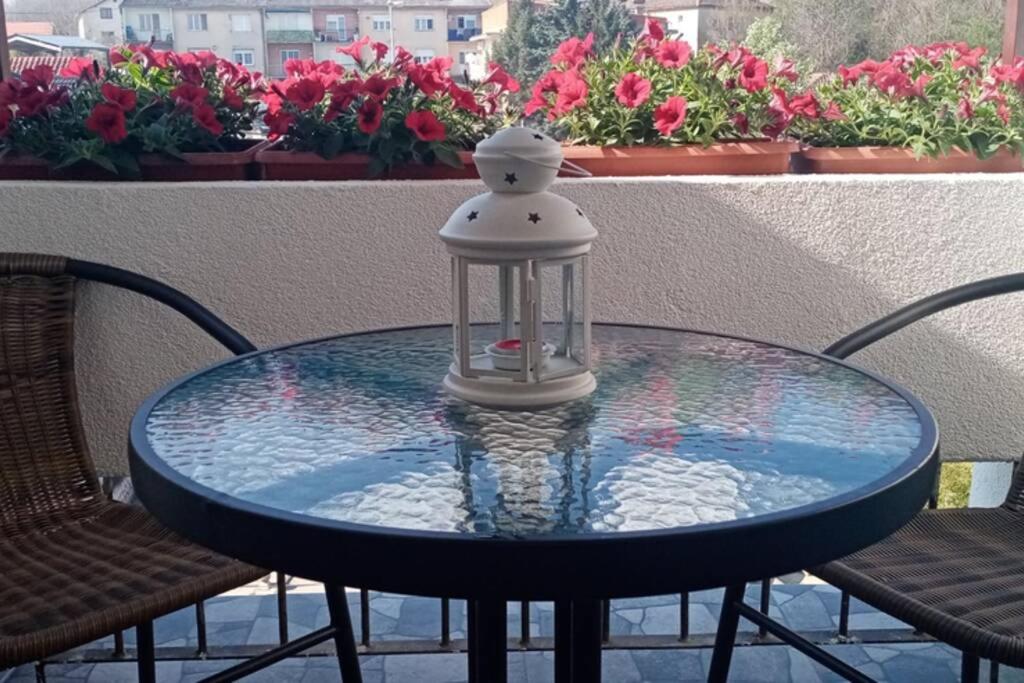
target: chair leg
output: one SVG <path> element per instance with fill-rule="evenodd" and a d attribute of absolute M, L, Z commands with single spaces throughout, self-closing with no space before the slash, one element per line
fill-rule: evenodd
<path fill-rule="evenodd" d="M 152 620 L 136 625 L 136 637 L 138 677 L 139 683 L 156 683 L 154 634 Z"/>
<path fill-rule="evenodd" d="M 352 623 L 344 588 L 339 586 L 325 585 L 325 592 L 332 625 L 335 629 L 334 639 L 343 683 L 362 683 L 361 672 L 356 647 Z"/>
<path fill-rule="evenodd" d="M 45 662 L 41 661 L 35 662 L 35 673 L 36 683 L 46 683 Z"/>
<path fill-rule="evenodd" d="M 962 683 L 979 683 L 980 677 L 980 659 L 977 655 L 973 655 L 965 652 L 962 654 L 961 675 L 961 679 Z"/>
<path fill-rule="evenodd" d="M 708 676 L 708 683 L 726 683 L 737 633 L 740 613 L 736 605 L 744 599 L 745 584 L 737 584 L 726 588 Z"/>

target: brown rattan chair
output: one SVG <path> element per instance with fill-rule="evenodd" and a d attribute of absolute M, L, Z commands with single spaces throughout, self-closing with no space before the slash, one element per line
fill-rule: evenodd
<path fill-rule="evenodd" d="M 1024 667 L 1024 468 L 1019 466 L 1004 504 L 996 508 L 925 510 L 901 530 L 868 548 L 809 571 L 844 591 L 843 604 L 848 604 L 848 594 L 962 651 L 962 680 L 968 683 L 979 681 L 981 658 L 1014 667 Z M 1024 272 L 985 280 L 947 290 L 910 305 L 841 339 L 824 352 L 842 359 L 920 319 L 953 306 L 1001 294 L 1024 291 Z M 743 602 L 743 585 L 727 588 L 708 681 L 725 682 L 739 616 L 747 618 L 852 682 L 872 680 Z"/>
<path fill-rule="evenodd" d="M 256 350 L 249 341 L 192 299 L 155 280 L 112 267 L 60 257 L 24 254 L 0 254 L 0 670 L 51 656 L 127 628 L 136 627 L 140 682 L 155 680 L 152 620 L 263 576 L 267 571 L 240 563 L 185 540 L 164 527 L 141 508 L 111 501 L 102 493 L 86 446 L 76 393 L 73 339 L 76 279 L 99 281 L 138 292 L 175 308 L 236 354 Z M 338 642 L 339 650 L 356 655 L 349 623 L 346 643 Z M 358 663 L 354 663 L 356 673 L 345 680 L 358 680 Z"/>

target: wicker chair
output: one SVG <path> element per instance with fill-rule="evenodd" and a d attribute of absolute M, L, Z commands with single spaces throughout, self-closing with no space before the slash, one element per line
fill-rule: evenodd
<path fill-rule="evenodd" d="M 925 510 L 897 533 L 863 550 L 809 571 L 844 591 L 844 604 L 849 594 L 962 651 L 962 681 L 976 683 L 980 677 L 980 658 L 1010 666 L 1024 668 L 1024 467 L 1018 468 L 1005 503 L 996 508 Z M 843 338 L 824 352 L 842 359 L 920 319 L 953 306 L 1001 294 L 1024 291 L 1024 272 L 985 280 L 947 290 L 910 305 Z M 739 616 L 747 618 L 850 681 L 872 680 L 744 603 L 743 585 L 727 588 L 708 681 L 719 683 L 726 681 Z"/>
<path fill-rule="evenodd" d="M 127 628 L 137 628 L 139 680 L 145 683 L 155 680 L 152 620 L 268 574 L 186 541 L 164 527 L 141 508 L 114 502 L 103 495 L 88 453 L 80 418 L 74 371 L 73 336 L 76 279 L 99 281 L 138 292 L 177 309 L 235 354 L 256 350 L 250 342 L 192 299 L 156 281 L 112 267 L 60 257 L 23 254 L 0 254 L 0 669 L 39 660 Z M 349 622 L 346 642 L 344 628 L 335 639 L 340 652 L 356 655 Z M 347 661 L 341 667 L 356 670 L 345 681 L 358 681 L 358 663 Z"/>

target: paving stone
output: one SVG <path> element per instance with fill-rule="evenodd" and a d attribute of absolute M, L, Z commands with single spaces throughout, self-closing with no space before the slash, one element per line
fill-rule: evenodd
<path fill-rule="evenodd" d="M 899 650 L 882 646 L 874 645 L 866 645 L 862 647 L 864 651 L 874 662 L 883 663 L 894 657 L 899 655 Z"/>
<path fill-rule="evenodd" d="M 716 604 L 720 605 L 723 601 L 724 589 L 719 588 L 717 589 L 711 589 L 693 592 L 690 595 L 690 601 L 693 603 L 712 604 Z"/>
<path fill-rule="evenodd" d="M 639 627 L 615 613 L 611 613 L 609 621 L 609 631 L 612 636 L 632 635 L 639 632 Z"/>
<path fill-rule="evenodd" d="M 213 623 L 226 622 L 251 621 L 256 618 L 260 605 L 260 600 L 250 596 L 241 596 L 243 597 L 215 598 L 205 602 L 205 613 L 208 626 Z"/>
<path fill-rule="evenodd" d="M 427 681 L 434 683 L 461 683 L 467 680 L 468 674 L 466 656 L 462 654 L 428 654 L 424 655 L 405 655 L 386 657 L 384 667 L 386 683 L 423 683 Z"/>
<path fill-rule="evenodd" d="M 616 615 L 632 624 L 638 624 L 642 623 L 644 616 L 644 610 L 641 608 L 631 608 L 629 609 L 623 609 L 613 610 L 612 614 Z"/>
<path fill-rule="evenodd" d="M 823 679 L 816 666 L 813 660 L 789 647 L 788 655 L 790 660 L 789 664 L 790 678 L 794 683 L 823 683 Z"/>
<path fill-rule="evenodd" d="M 318 612 L 326 606 L 326 597 L 322 594 L 300 594 L 288 596 L 287 607 L 287 617 L 289 622 L 299 624 L 308 628 L 314 628 Z"/>
<path fill-rule="evenodd" d="M 851 631 L 855 631 L 859 629 L 910 629 L 908 625 L 884 613 L 876 611 L 862 613 L 851 613 L 849 620 L 849 627 Z M 838 616 L 832 618 L 834 624 L 838 627 Z"/>
<path fill-rule="evenodd" d="M 806 591 L 779 607 L 782 613 L 785 625 L 792 629 L 799 631 L 806 630 L 826 630 L 834 628 L 833 621 L 820 598 L 814 591 Z"/>
<path fill-rule="evenodd" d="M 612 609 L 619 609 L 644 608 L 679 604 L 680 599 L 678 594 L 671 594 L 667 595 L 620 599 L 612 601 Z"/>
<path fill-rule="evenodd" d="M 690 634 L 697 634 L 715 633 L 717 631 L 718 619 L 717 614 L 713 614 L 707 605 L 690 603 L 689 610 Z"/>
<path fill-rule="evenodd" d="M 636 683 L 643 680 L 637 664 L 630 651 L 620 650 L 602 652 L 602 678 L 607 681 L 618 683 Z"/>
<path fill-rule="evenodd" d="M 369 600 L 371 609 L 379 613 L 395 619 L 399 619 L 405 599 L 400 598 L 389 597 L 385 598 L 378 598 Z"/>
<path fill-rule="evenodd" d="M 644 618 L 640 625 L 643 634 L 650 635 L 678 635 L 680 626 L 679 607 L 678 603 L 673 605 L 649 607 L 645 609 Z"/>
<path fill-rule="evenodd" d="M 276 645 L 280 642 L 279 625 L 276 617 L 257 617 L 254 622 L 246 640 L 247 645 Z M 305 635 L 312 630 L 303 624 L 288 622 L 288 637 L 292 639 Z"/>
<path fill-rule="evenodd" d="M 755 646 L 735 648 L 730 669 L 730 681 L 749 683 L 774 683 L 790 680 L 790 661 L 788 647 L 778 646 Z"/>
<path fill-rule="evenodd" d="M 526 672 L 526 683 L 553 683 L 554 679 L 554 658 L 553 653 L 549 651 L 543 652 L 532 652 L 524 653 L 523 658 L 524 667 Z"/>
<path fill-rule="evenodd" d="M 438 599 L 410 597 L 402 603 L 395 633 L 404 636 L 423 638 L 439 638 L 441 633 L 441 603 Z"/>
<path fill-rule="evenodd" d="M 163 646 L 170 647 L 172 641 L 187 640 L 190 632 L 196 627 L 196 615 L 194 606 L 164 616 L 154 621 L 154 641 L 157 647 Z M 131 629 L 131 642 L 134 646 L 135 638 L 134 629 Z"/>
<path fill-rule="evenodd" d="M 633 659 L 644 681 L 651 683 L 690 681 L 702 680 L 704 676 L 704 667 L 698 653 L 690 650 L 637 650 L 632 652 Z"/>
<path fill-rule="evenodd" d="M 137 674 L 137 664 L 133 662 L 116 663 L 96 663 L 86 679 L 87 683 L 136 683 L 138 679 Z M 156 664 L 157 681 L 177 681 L 182 678 L 183 663 L 179 661 L 163 661 Z M 50 680 L 49 674 L 46 679 Z"/>
<path fill-rule="evenodd" d="M 901 683 L 955 683 L 958 678 L 943 659 L 927 656 L 920 656 L 916 653 L 901 652 L 899 656 L 893 658 L 881 665 L 888 679 Z"/>

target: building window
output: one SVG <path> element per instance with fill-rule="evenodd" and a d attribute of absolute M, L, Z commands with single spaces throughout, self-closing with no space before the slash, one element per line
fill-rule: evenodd
<path fill-rule="evenodd" d="M 251 17 L 249 14 L 241 14 L 239 15 L 230 15 L 231 26 L 233 32 L 249 32 L 253 31 Z"/>
<path fill-rule="evenodd" d="M 142 14 L 138 16 L 139 29 L 142 31 L 147 31 L 157 33 L 160 31 L 160 14 Z"/>
<path fill-rule="evenodd" d="M 419 16 L 415 18 L 415 31 L 422 32 L 433 31 L 434 27 L 434 22 L 433 17 L 425 16 Z"/>
<path fill-rule="evenodd" d="M 324 18 L 326 23 L 325 27 L 328 32 L 334 32 L 343 33 L 346 28 L 346 17 L 342 15 L 328 15 Z"/>
<path fill-rule="evenodd" d="M 247 67 L 251 67 L 255 65 L 254 50 L 241 49 L 239 50 L 233 50 L 232 55 L 232 61 L 236 64 L 242 65 Z"/>
<path fill-rule="evenodd" d="M 462 29 L 475 29 L 477 21 L 476 17 L 472 15 L 461 15 L 457 17 L 456 22 L 457 28 Z"/>
<path fill-rule="evenodd" d="M 290 60 L 296 60 L 300 59 L 300 51 L 295 49 L 290 49 L 288 50 L 281 50 L 281 60 L 282 64 Z"/>
<path fill-rule="evenodd" d="M 188 31 L 192 32 L 207 31 L 208 29 L 207 14 L 204 13 L 200 14 L 188 14 L 187 19 Z"/>
<path fill-rule="evenodd" d="M 435 54 L 433 50 L 427 49 L 420 49 L 415 51 L 414 59 L 415 63 L 420 64 L 424 64 L 428 62 L 434 58 Z"/>
<path fill-rule="evenodd" d="M 469 63 L 469 57 L 470 53 L 462 51 L 458 52 L 458 64 L 464 66 Z"/>
<path fill-rule="evenodd" d="M 385 15 L 376 15 L 372 17 L 372 27 L 374 31 L 390 31 L 391 27 L 391 23 L 389 17 Z"/>
<path fill-rule="evenodd" d="M 109 7 L 103 7 L 99 9 L 99 16 L 101 20 L 113 20 L 113 9 Z"/>

